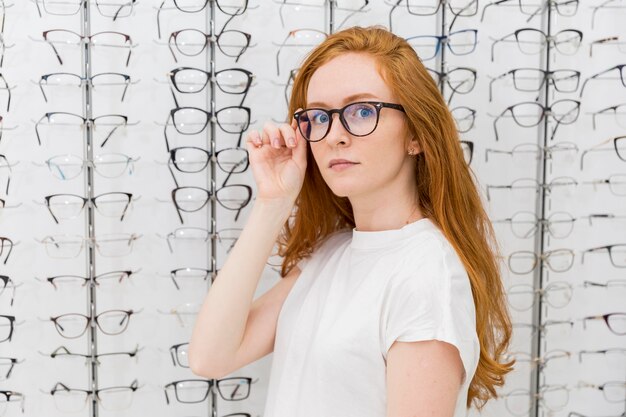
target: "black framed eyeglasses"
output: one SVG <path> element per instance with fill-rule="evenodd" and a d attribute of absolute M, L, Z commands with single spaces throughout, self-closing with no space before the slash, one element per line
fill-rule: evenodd
<path fill-rule="evenodd" d="M 492 101 L 493 83 L 506 77 L 511 76 L 513 81 L 513 85 L 516 90 L 524 92 L 536 92 L 541 90 L 547 81 L 559 92 L 568 93 L 574 92 L 578 89 L 581 73 L 575 70 L 563 69 L 548 71 L 537 68 L 515 68 L 500 75 L 492 79 L 489 84 L 489 101 Z"/>
<path fill-rule="evenodd" d="M 129 85 L 137 83 L 138 81 L 131 82 L 131 77 L 126 74 L 114 72 L 105 72 L 96 74 L 90 77 L 84 77 L 78 74 L 66 72 L 56 72 L 42 75 L 38 83 L 45 101 L 48 102 L 48 98 L 45 93 L 44 86 L 72 86 L 81 87 L 87 83 L 94 89 L 100 87 L 123 86 L 121 100 L 123 103 Z"/>
<path fill-rule="evenodd" d="M 451 32 L 447 35 L 419 35 L 406 38 L 406 40 L 413 48 L 421 61 L 429 60 L 435 58 L 445 47 L 453 54 L 458 56 L 470 54 L 476 49 L 477 43 L 477 29 L 464 29 Z"/>
<path fill-rule="evenodd" d="M 171 194 L 171 198 L 174 204 L 181 223 L 185 223 L 184 222 L 181 212 L 195 212 L 201 210 L 210 200 L 214 199 L 223 207 L 229 210 L 236 211 L 235 221 L 237 221 L 242 209 L 248 205 L 252 197 L 252 187 L 242 184 L 235 184 L 233 185 L 225 185 L 213 192 L 204 188 L 191 186 L 182 187 L 178 187 L 172 190 Z"/>
<path fill-rule="evenodd" d="M 389 108 L 401 111 L 406 113 L 402 105 L 392 103 L 368 101 L 349 103 L 340 109 L 334 109 L 312 108 L 304 109 L 294 113 L 294 117 L 298 124 L 298 128 L 303 137 L 310 142 L 316 142 L 320 141 L 326 137 L 332 125 L 334 113 L 338 113 L 340 121 L 343 126 L 351 135 L 359 137 L 366 136 L 375 131 L 379 121 L 380 112 L 382 108 Z"/>
<path fill-rule="evenodd" d="M 140 270 L 140 269 L 136 271 L 128 270 L 111 271 L 97 275 L 93 278 L 93 281 L 96 286 L 110 284 L 115 282 L 120 283 L 126 280 L 129 280 L 133 274 L 137 274 Z M 56 290 L 59 286 L 63 287 L 76 286 L 76 285 L 84 287 L 92 281 L 89 277 L 85 277 L 76 275 L 56 275 L 58 276 L 47 277 L 45 281 L 49 282 Z"/>
<path fill-rule="evenodd" d="M 562 99 L 553 102 L 550 106 L 544 106 L 536 102 L 523 102 L 512 105 L 503 110 L 501 114 L 495 117 L 493 124 L 495 139 L 497 142 L 499 138 L 497 127 L 497 123 L 501 118 L 505 117 L 506 113 L 510 113 L 515 123 L 521 127 L 533 127 L 538 125 L 545 117 L 549 116 L 553 118 L 556 123 L 549 140 L 553 140 L 559 125 L 563 124 L 565 125 L 574 123 L 578 118 L 580 111 L 580 101 L 567 99 Z"/>
<path fill-rule="evenodd" d="M 45 203 L 56 224 L 58 224 L 60 220 L 64 220 L 76 218 L 82 211 L 87 204 L 92 205 L 102 215 L 108 217 L 119 217 L 120 221 L 123 220 L 133 200 L 133 194 L 124 192 L 111 192 L 98 195 L 92 198 L 88 198 L 73 194 L 59 194 L 49 195 L 44 197 Z"/>
<path fill-rule="evenodd" d="M 577 12 L 579 4 L 579 0 L 543 0 L 539 2 L 531 0 L 497 0 L 489 3 L 484 7 L 481 17 L 481 23 L 484 19 L 485 13 L 490 6 L 513 6 L 518 7 L 520 12 L 529 16 L 526 21 L 527 23 L 533 18 L 549 8 L 555 11 L 558 15 L 568 17 L 574 16 Z"/>
<path fill-rule="evenodd" d="M 90 362 L 92 358 L 92 355 L 71 352 L 66 346 L 60 346 L 49 354 L 45 354 L 45 356 L 49 356 L 51 358 L 83 358 L 86 362 Z M 138 352 L 143 349 L 136 345 L 132 351 L 124 351 L 103 353 L 99 353 L 95 355 L 95 362 L 97 365 L 101 365 L 100 358 L 124 357 L 128 355 L 128 358 L 137 358 Z"/>
<path fill-rule="evenodd" d="M 60 382 L 57 383 L 50 392 L 53 397 L 56 406 L 60 411 L 67 412 L 79 412 L 85 407 L 90 397 L 94 396 L 104 410 L 119 411 L 129 408 L 131 405 L 134 393 L 140 388 L 136 379 L 127 386 L 117 386 L 102 388 L 95 390 L 88 390 L 71 388 Z"/>
<path fill-rule="evenodd" d="M 179 67 L 169 72 L 167 75 L 172 85 L 179 93 L 186 94 L 191 94 L 201 92 L 207 86 L 208 82 L 211 78 L 211 73 L 202 69 L 190 67 Z M 243 95 L 240 105 L 242 104 L 246 97 L 253 80 L 255 76 L 250 71 L 238 68 L 230 68 L 215 72 L 215 81 L 219 89 L 226 94 Z"/>
<path fill-rule="evenodd" d="M 56 329 L 61 336 L 68 339 L 74 339 L 82 336 L 93 321 L 98 328 L 105 334 L 110 335 L 118 335 L 125 331 L 129 323 L 131 316 L 140 312 L 142 310 L 134 310 L 110 310 L 97 314 L 94 318 L 78 313 L 69 313 L 54 317 L 50 317 L 50 321 L 54 323 Z"/>
<path fill-rule="evenodd" d="M 475 86 L 477 77 L 477 73 L 475 69 L 467 67 L 459 67 L 446 71 L 442 72 L 427 68 L 426 68 L 436 81 L 437 85 L 441 88 L 444 83 L 452 90 L 452 92 L 446 101 L 449 105 L 455 94 L 466 94 L 471 92 Z"/>
<path fill-rule="evenodd" d="M 160 15 L 162 11 L 176 9 L 185 13 L 197 13 L 205 9 L 210 0 L 201 0 L 196 2 L 192 2 L 181 0 L 172 0 L 174 7 L 163 7 L 168 0 L 163 0 L 157 11 L 157 29 L 159 40 L 161 37 L 161 30 Z M 231 0 L 227 2 L 215 0 L 211 0 L 215 2 L 219 10 L 225 14 L 231 16 L 236 16 L 241 15 L 248 9 L 248 0 Z"/>
<path fill-rule="evenodd" d="M 212 266 L 210 269 L 204 268 L 187 267 L 183 268 L 178 268 L 170 271 L 170 277 L 177 290 L 181 290 L 181 283 L 183 288 L 191 283 L 198 282 L 207 281 L 209 277 L 213 272 L 217 272 L 215 259 L 213 257 L 212 262 Z"/>
<path fill-rule="evenodd" d="M 495 46 L 499 43 L 515 42 L 522 53 L 529 55 L 537 54 L 543 51 L 548 43 L 555 48 L 555 50 L 564 55 L 572 55 L 577 52 L 582 42 L 583 34 L 580 30 L 572 29 L 568 29 L 562 30 L 552 35 L 550 35 L 538 29 L 532 28 L 521 28 L 499 39 L 494 39 L 491 48 L 491 61 L 494 61 Z"/>
<path fill-rule="evenodd" d="M 168 162 L 168 168 L 174 180 L 176 186 L 180 186 L 173 171 L 172 166 L 176 168 L 179 172 L 188 173 L 196 173 L 200 172 L 206 168 L 211 160 L 213 155 L 218 167 L 224 172 L 229 173 L 228 177 L 224 181 L 224 185 L 232 174 L 245 172 L 249 165 L 248 153 L 245 148 L 226 148 L 216 152 L 214 154 L 201 148 L 195 147 L 178 147 L 170 150 L 170 158 Z"/>
<path fill-rule="evenodd" d="M 221 398 L 227 401 L 237 401 L 246 399 L 249 396 L 252 379 L 248 377 L 231 377 L 214 380 L 194 379 L 181 380 L 172 382 L 165 385 L 164 390 L 167 404 L 170 404 L 168 390 L 173 389 L 177 401 L 181 403 L 197 403 L 205 401 L 211 389 L 215 387 Z"/>
<path fill-rule="evenodd" d="M 215 120 L 219 128 L 226 133 L 235 134 L 240 135 L 236 146 L 239 147 L 243 133 L 250 126 L 251 110 L 249 107 L 241 106 L 229 106 L 221 108 L 214 113 L 198 107 L 177 107 L 171 109 L 164 126 L 164 136 L 166 144 L 166 150 L 170 152 L 169 138 L 167 132 L 167 127 L 173 125 L 177 132 L 183 135 L 195 135 L 200 133 L 206 128 L 210 121 Z"/>
<path fill-rule="evenodd" d="M 235 58 L 235 62 L 238 62 L 239 58 L 249 48 L 252 35 L 238 30 L 223 30 L 216 34 L 203 32 L 197 29 L 190 28 L 177 31 L 171 33 L 168 40 L 168 46 L 175 62 L 178 62 L 173 46 L 177 49 L 180 54 L 187 56 L 196 56 L 203 52 L 211 42 L 215 42 L 222 53 L 228 57 Z"/>

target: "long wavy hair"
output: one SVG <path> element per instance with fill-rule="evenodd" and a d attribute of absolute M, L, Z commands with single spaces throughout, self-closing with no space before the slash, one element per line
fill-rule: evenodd
<path fill-rule="evenodd" d="M 489 399 L 497 397 L 496 386 L 504 385 L 504 376 L 513 369 L 513 361 L 505 362 L 505 356 L 510 342 L 512 331 L 497 259 L 499 250 L 491 223 L 483 207 L 475 182 L 475 178 L 464 158 L 455 123 L 437 86 L 411 46 L 402 38 L 379 26 L 349 28 L 328 36 L 320 45 L 310 52 L 298 71 L 293 84 L 288 113 L 291 119 L 296 109 L 306 107 L 306 94 L 311 77 L 318 68 L 335 57 L 348 52 L 367 53 L 375 59 L 380 74 L 406 112 L 409 132 L 417 141 L 422 152 L 416 158 L 416 175 L 418 202 L 423 215 L 433 221 L 453 246 L 468 273 L 476 309 L 476 329 L 480 345 L 480 357 L 476 372 L 470 384 L 466 407 L 474 405 L 481 410 Z M 284 277 L 299 260 L 310 255 L 318 243 L 335 231 L 356 227 L 349 198 L 335 196 L 324 180 L 307 145 L 307 166 L 304 182 L 295 205 L 293 214 L 284 227 L 278 242 L 278 253 L 284 258 L 280 273 Z"/>

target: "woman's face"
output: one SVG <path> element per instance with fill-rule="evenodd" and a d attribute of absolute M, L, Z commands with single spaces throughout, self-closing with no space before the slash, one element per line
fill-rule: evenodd
<path fill-rule="evenodd" d="M 401 111 L 382 107 L 377 128 L 368 136 L 353 136 L 342 125 L 337 114 L 332 115 L 333 120 L 331 128 L 325 138 L 318 142 L 311 142 L 311 151 L 323 178 L 334 194 L 343 197 L 360 197 L 393 185 L 402 185 L 397 182 L 414 181 L 414 159 L 407 154 L 407 142 L 408 132 L 405 114 Z M 341 108 L 347 104 L 359 101 L 378 101 L 398 104 L 398 102 L 378 72 L 375 60 L 369 54 L 359 53 L 347 53 L 329 61 L 314 72 L 308 87 L 306 108 L 318 107 L 326 109 Z M 333 159 L 345 159 L 354 163 L 330 166 Z"/>

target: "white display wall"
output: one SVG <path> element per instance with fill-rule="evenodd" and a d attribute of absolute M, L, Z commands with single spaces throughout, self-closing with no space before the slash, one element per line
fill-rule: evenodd
<path fill-rule="evenodd" d="M 191 209 L 205 190 L 223 189 L 199 211 L 178 214 L 171 195 L 176 186 L 169 169 L 165 133 L 170 147 L 195 147 L 214 152 L 239 146 L 249 129 L 261 129 L 266 120 L 285 121 L 291 72 L 326 33 L 354 25 L 383 25 L 404 37 L 447 35 L 450 43 L 432 59 L 423 60 L 428 69 L 449 74 L 441 89 L 456 117 L 466 149 L 473 147 L 471 164 L 501 245 L 503 277 L 515 326 L 511 353 L 519 362 L 482 416 L 618 416 L 626 410 L 626 139 L 612 140 L 626 135 L 626 5 L 625 1 L 450 2 L 429 16 L 429 2 L 336 1 L 250 2 L 244 12 L 228 21 L 241 1 L 210 2 L 195 14 L 177 9 L 173 0 L 100 1 L 81 6 L 82 2 L 4 0 L 3 54 L 0 85 L 0 245 L 0 289 L 0 341 L 14 328 L 10 340 L 0 342 L 0 411 L 9 416 L 138 416 L 222 416 L 239 412 L 259 417 L 263 410 L 272 355 L 234 372 L 222 392 L 230 401 L 213 391 L 203 400 L 208 384 L 185 367 L 184 346 L 172 357 L 172 347 L 189 341 L 194 319 L 210 283 L 211 271 L 221 266 L 254 201 L 254 181 L 249 169 L 229 176 L 213 161 L 197 173 L 184 173 L 169 165 L 180 187 L 200 187 L 178 190 L 180 207 Z M 167 74 L 181 67 L 214 70 L 243 69 L 253 75 L 248 94 L 227 94 L 213 81 L 201 90 L 196 78 L 181 77 L 179 89 L 200 89 L 197 93 L 176 92 Z M 181 35 L 178 47 L 168 40 L 173 32 L 188 29 L 218 33 L 225 29 L 248 33 L 250 45 L 236 58 L 239 33 L 226 33 L 196 56 L 180 54 L 197 46 Z M 215 78 L 224 90 L 243 91 L 245 73 L 234 71 Z M 268 264 L 257 291 L 257 297 L 280 280 L 276 267 Z M 186 149 L 178 155 L 181 169 L 199 170 L 196 158 L 202 151 Z M 199 134 L 182 134 L 201 127 L 202 110 L 216 112 L 230 106 L 245 106 L 250 112 L 232 107 L 220 113 Z M 52 197 L 50 212 L 44 199 L 57 193 L 99 198 L 76 213 L 75 197 Z M 91 84 L 66 85 L 73 75 L 41 76 L 64 72 L 83 76 L 111 72 L 125 74 L 96 76 Z M 56 328 L 51 318 L 74 313 L 92 317 L 104 314 L 81 334 L 79 316 L 63 316 Z M 240 151 L 222 161 L 235 171 L 246 165 Z M 552 82 L 539 86 L 536 69 L 556 71 Z M 410 41 L 424 58 L 429 38 L 415 38 Z M 246 200 L 246 187 L 251 187 L 250 202 L 238 212 L 224 207 Z M 536 30 L 550 35 L 549 49 L 540 50 Z M 178 127 L 167 117 L 176 106 L 197 108 L 177 111 Z M 94 35 L 89 47 L 75 42 L 79 34 Z M 177 1 L 180 8 L 189 10 L 205 2 Z M 83 279 L 66 276 L 97 277 L 93 288 Z M 100 390 L 98 400 L 78 390 Z M 130 42 L 120 34 L 93 34 L 110 30 L 130 36 Z M 548 219 L 537 223 L 540 233 L 532 233 L 535 219 Z M 68 353 L 100 356 L 97 361 Z"/>

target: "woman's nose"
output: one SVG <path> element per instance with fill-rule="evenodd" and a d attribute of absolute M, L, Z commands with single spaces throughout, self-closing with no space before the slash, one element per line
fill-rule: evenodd
<path fill-rule="evenodd" d="M 338 114 L 332 114 L 330 118 L 334 118 L 331 123 L 330 128 L 325 139 L 329 145 L 334 146 L 341 144 L 349 144 L 351 139 L 350 134 L 345 128 L 342 123 L 340 119 L 340 115 Z"/>

